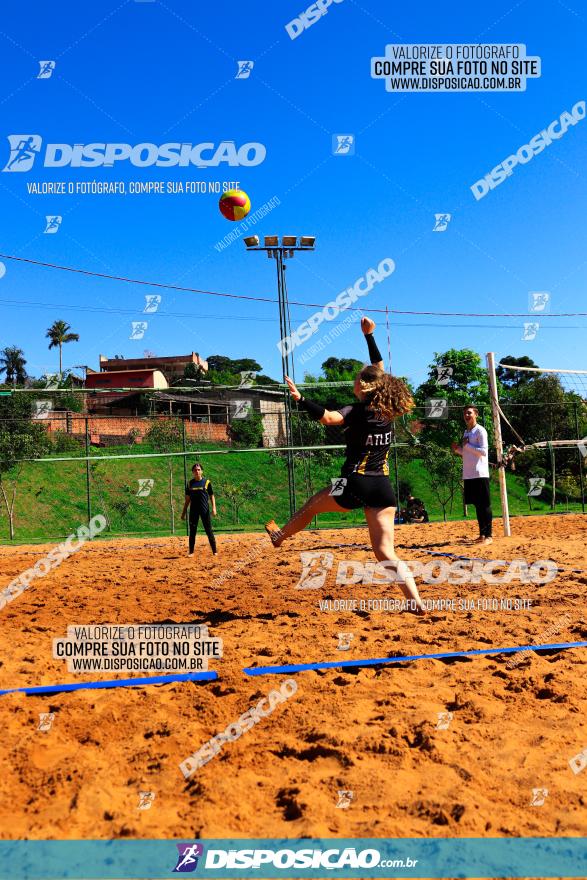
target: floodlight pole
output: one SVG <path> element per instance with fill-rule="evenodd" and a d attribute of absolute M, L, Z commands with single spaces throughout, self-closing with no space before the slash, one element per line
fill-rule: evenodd
<path fill-rule="evenodd" d="M 493 421 L 494 438 L 497 456 L 500 493 L 502 512 L 504 536 L 508 537 L 511 536 L 505 467 L 503 464 L 503 444 L 501 430 L 501 424 L 495 367 L 495 360 L 493 352 L 488 352 L 486 356 Z"/>
<path fill-rule="evenodd" d="M 295 370 L 289 347 L 285 343 L 286 338 L 290 336 L 291 332 L 285 275 L 286 267 L 285 261 L 288 257 L 293 257 L 293 251 L 313 251 L 315 246 L 301 247 L 287 247 L 282 245 L 272 246 L 247 246 L 247 251 L 264 251 L 276 260 L 280 338 L 283 343 L 280 347 L 282 364 L 282 382 L 286 386 L 285 377 L 288 376 L 295 380 Z M 289 500 L 290 516 L 294 514 L 297 508 L 296 499 L 295 474 L 295 460 L 292 448 L 294 444 L 292 425 L 292 398 L 285 387 L 284 392 L 285 421 L 287 454 Z"/>

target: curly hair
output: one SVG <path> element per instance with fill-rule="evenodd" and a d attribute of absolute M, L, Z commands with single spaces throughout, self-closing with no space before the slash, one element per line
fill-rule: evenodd
<path fill-rule="evenodd" d="M 390 420 L 410 412 L 415 405 L 411 394 L 405 383 L 398 378 L 387 373 L 375 365 L 364 366 L 357 376 L 365 403 L 384 420 Z"/>

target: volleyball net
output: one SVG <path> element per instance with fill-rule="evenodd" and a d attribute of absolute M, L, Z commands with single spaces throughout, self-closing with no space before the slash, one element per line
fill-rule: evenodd
<path fill-rule="evenodd" d="M 508 534 L 508 504 L 505 470 L 514 471 L 526 479 L 529 499 L 546 498 L 552 511 L 556 511 L 562 502 L 569 509 L 569 499 L 581 499 L 581 510 L 585 512 L 585 470 L 587 463 L 587 371 L 546 368 L 522 365 L 518 362 L 511 363 L 506 359 L 495 365 L 492 354 L 487 355 L 493 417 L 494 437 L 500 475 L 501 500 L 504 513 L 504 532 Z"/>

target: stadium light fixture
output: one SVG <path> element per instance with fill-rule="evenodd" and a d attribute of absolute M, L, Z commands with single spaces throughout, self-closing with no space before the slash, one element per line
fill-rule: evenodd
<path fill-rule="evenodd" d="M 255 236 L 250 236 L 244 239 L 247 250 L 256 251 L 265 251 L 268 258 L 276 261 L 280 333 L 283 338 L 291 333 L 286 278 L 286 260 L 294 257 L 296 251 L 313 251 L 315 248 L 316 236 L 297 236 L 289 235 L 281 236 L 281 245 L 279 235 L 265 235 L 263 239 L 263 245 L 259 247 L 259 238 Z M 296 509 L 296 497 L 294 472 L 295 466 L 292 447 L 294 442 L 292 427 L 291 397 L 285 393 L 285 421 L 287 450 L 290 515 L 293 515 Z M 282 367 L 284 386 L 286 376 L 291 376 L 295 378 L 293 361 L 285 346 L 282 350 Z"/>

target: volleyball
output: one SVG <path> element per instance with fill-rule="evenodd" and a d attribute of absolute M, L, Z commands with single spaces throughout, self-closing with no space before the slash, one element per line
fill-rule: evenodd
<path fill-rule="evenodd" d="M 247 194 L 240 190 L 229 190 L 222 195 L 219 201 L 219 207 L 221 212 L 226 219 L 233 221 L 237 221 L 246 217 L 250 210 L 251 205 L 250 200 Z"/>

